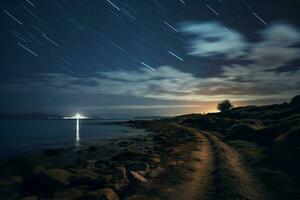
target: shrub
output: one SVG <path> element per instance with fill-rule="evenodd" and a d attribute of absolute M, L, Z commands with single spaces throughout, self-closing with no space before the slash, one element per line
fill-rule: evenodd
<path fill-rule="evenodd" d="M 224 100 L 220 102 L 219 101 L 217 108 L 219 110 L 222 112 L 224 112 L 229 110 L 234 107 L 233 106 L 233 104 L 229 101 L 231 100 Z"/>

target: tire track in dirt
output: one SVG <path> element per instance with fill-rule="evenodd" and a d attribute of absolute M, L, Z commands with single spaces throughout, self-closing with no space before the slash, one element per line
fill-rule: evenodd
<path fill-rule="evenodd" d="M 215 165 L 214 178 L 214 186 L 216 195 L 215 199 L 225 199 L 254 200 L 264 200 L 269 199 L 266 194 L 261 185 L 255 178 L 249 169 L 249 168 L 244 165 L 242 161 L 241 155 L 230 146 L 224 142 L 214 134 L 205 132 L 199 132 L 200 134 L 204 134 L 211 143 L 214 154 Z"/>
<path fill-rule="evenodd" d="M 192 161 L 189 165 L 194 169 L 188 174 L 186 174 L 186 179 L 189 180 L 180 185 L 173 188 L 173 192 L 170 199 L 179 200 L 202 200 L 207 199 L 206 197 L 213 195 L 210 191 L 211 191 L 210 187 L 212 186 L 212 182 L 213 180 L 211 175 L 214 169 L 213 166 L 213 160 L 212 149 L 208 139 L 202 134 L 198 134 L 196 130 L 190 128 L 186 128 L 195 133 L 197 140 L 198 145 L 197 146 L 197 150 L 192 153 Z"/>
<path fill-rule="evenodd" d="M 194 170 L 190 173 L 185 175 L 188 181 L 180 185 L 173 188 L 173 192 L 170 199 L 179 200 L 224 200 L 265 200 L 269 199 L 260 184 L 255 178 L 247 166 L 245 166 L 241 160 L 241 155 L 230 146 L 223 141 L 213 133 L 210 133 L 191 128 L 186 127 L 187 129 L 195 134 L 198 141 L 198 149 L 192 153 L 194 160 L 190 163 Z"/>

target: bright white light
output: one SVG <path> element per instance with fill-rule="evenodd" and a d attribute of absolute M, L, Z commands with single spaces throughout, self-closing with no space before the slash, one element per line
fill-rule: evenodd
<path fill-rule="evenodd" d="M 79 119 L 84 118 L 80 113 L 77 113 L 75 116 L 75 118 Z"/>
<path fill-rule="evenodd" d="M 89 117 L 86 117 L 80 114 L 81 113 L 76 113 L 74 116 L 70 117 L 65 117 L 62 119 L 86 119 Z"/>

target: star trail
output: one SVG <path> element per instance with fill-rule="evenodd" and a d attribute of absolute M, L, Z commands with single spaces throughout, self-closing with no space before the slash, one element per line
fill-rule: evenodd
<path fill-rule="evenodd" d="M 241 105 L 247 105 L 253 102 L 274 102 L 286 100 L 300 92 L 300 15 L 298 11 L 300 1 L 296 0 L 285 1 L 233 0 L 151 0 L 147 1 L 129 0 L 47 0 L 43 1 L 33 0 L 4 0 L 0 2 L 1 44 L 0 64 L 1 62 L 0 85 L 1 99 L 0 112 L 69 112 L 80 111 L 102 113 L 101 108 L 112 108 L 117 107 L 125 112 L 149 114 L 177 114 L 191 111 L 191 105 L 197 104 L 201 108 L 228 97 Z M 155 105 L 165 105 L 167 109 L 145 109 Z M 190 110 L 184 110 L 184 105 Z M 129 112 L 128 107 L 133 108 Z"/>

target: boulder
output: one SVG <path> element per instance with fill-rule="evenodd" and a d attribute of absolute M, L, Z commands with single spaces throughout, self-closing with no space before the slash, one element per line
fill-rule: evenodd
<path fill-rule="evenodd" d="M 135 181 L 141 183 L 146 183 L 147 181 L 147 179 L 145 178 L 137 172 L 131 171 L 129 172 L 131 176 L 130 177 Z"/>
<path fill-rule="evenodd" d="M 48 186 L 54 185 L 57 186 L 66 186 L 70 184 L 69 180 L 73 175 L 72 173 L 66 170 L 57 168 L 52 168 L 54 169 L 40 169 L 38 173 L 40 184 Z"/>
<path fill-rule="evenodd" d="M 101 189 L 94 191 L 86 193 L 88 194 L 82 199 L 95 200 L 119 200 L 119 198 L 117 194 L 110 188 L 103 188 L 105 189 Z"/>
<path fill-rule="evenodd" d="M 90 170 L 94 170 L 95 168 L 95 163 L 96 161 L 91 160 L 87 160 L 85 167 L 85 169 Z"/>
<path fill-rule="evenodd" d="M 158 176 L 163 173 L 164 169 L 161 167 L 158 167 L 151 169 L 149 173 L 148 172 L 148 177 L 154 178 Z"/>
<path fill-rule="evenodd" d="M 154 157 L 150 159 L 156 164 L 160 164 L 161 162 L 161 161 L 160 157 Z"/>
<path fill-rule="evenodd" d="M 112 180 L 115 182 L 117 182 L 121 180 L 125 180 L 127 179 L 127 175 L 126 168 L 122 166 L 118 167 L 117 166 L 114 170 L 113 168 L 112 175 Z"/>
<path fill-rule="evenodd" d="M 120 181 L 116 183 L 114 183 L 110 186 L 119 194 L 124 194 L 127 190 L 129 185 L 129 181 L 127 180 L 122 180 L 124 181 Z"/>
<path fill-rule="evenodd" d="M 90 185 L 94 185 L 95 184 L 98 186 L 104 186 L 106 183 L 105 179 L 100 177 L 98 174 L 90 170 L 80 169 L 69 169 L 73 174 L 73 175 L 69 180 L 71 185 L 74 186 L 86 185 L 86 184 Z"/>
<path fill-rule="evenodd" d="M 141 162 L 132 162 L 134 163 L 130 163 L 127 167 L 127 168 L 129 171 L 133 171 L 137 172 L 142 175 L 145 176 L 150 170 L 150 168 L 148 164 Z"/>
<path fill-rule="evenodd" d="M 129 184 L 129 182 L 126 168 L 122 166 L 121 167 L 117 167 L 112 170 L 112 187 L 119 193 L 123 193 L 127 188 Z"/>
<path fill-rule="evenodd" d="M 95 167 L 94 171 L 96 171 L 102 173 L 108 173 L 110 170 L 109 171 L 111 164 L 110 160 L 99 160 L 97 161 L 96 161 L 94 165 Z"/>
<path fill-rule="evenodd" d="M 129 178 L 130 184 L 129 186 L 132 191 L 136 191 L 137 189 L 144 188 L 148 181 L 147 179 L 137 172 L 131 171 L 129 171 Z"/>

